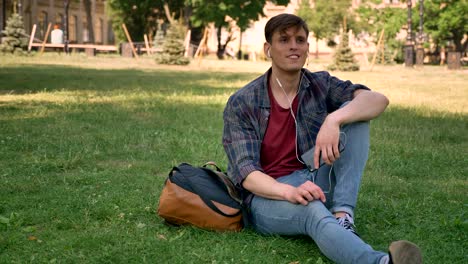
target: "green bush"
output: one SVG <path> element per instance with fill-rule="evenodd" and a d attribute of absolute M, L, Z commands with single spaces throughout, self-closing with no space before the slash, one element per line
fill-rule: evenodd
<path fill-rule="evenodd" d="M 14 13 L 8 20 L 5 29 L 1 32 L 6 36 L 2 38 L 2 44 L 0 44 L 0 51 L 3 53 L 13 53 L 19 55 L 24 55 L 28 44 L 28 39 L 25 31 L 22 17 L 18 14 Z"/>
<path fill-rule="evenodd" d="M 161 64 L 186 65 L 190 63 L 190 59 L 184 56 L 185 49 L 184 45 L 185 29 L 180 23 L 171 24 L 167 32 L 161 52 L 156 55 L 156 61 Z"/>
<path fill-rule="evenodd" d="M 348 34 L 344 33 L 342 36 L 342 41 L 340 42 L 334 55 L 333 64 L 329 65 L 327 68 L 332 71 L 336 70 L 343 71 L 357 71 L 359 70 L 359 66 L 355 60 L 351 49 L 349 46 Z"/>

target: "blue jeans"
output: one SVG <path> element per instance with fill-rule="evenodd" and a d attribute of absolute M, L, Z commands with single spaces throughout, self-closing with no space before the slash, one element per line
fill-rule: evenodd
<path fill-rule="evenodd" d="M 318 200 L 310 201 L 307 206 L 291 203 L 287 201 L 272 200 L 255 195 L 251 203 L 249 216 L 252 226 L 259 232 L 263 234 L 294 235 L 308 235 L 314 240 L 323 254 L 336 263 L 379 263 L 386 254 L 374 250 L 357 236 L 340 226 L 334 216 L 334 212 L 346 212 L 353 215 L 357 200 L 358 192 L 362 174 L 367 160 L 369 148 L 369 122 L 358 122 L 343 126 L 342 130 L 346 135 L 346 146 L 340 157 L 332 166 L 324 165 L 317 171 L 313 173 L 306 169 L 296 171 L 289 175 L 278 178 L 277 181 L 294 186 L 298 186 L 309 180 L 315 181 L 326 194 L 327 202 L 325 204 Z"/>

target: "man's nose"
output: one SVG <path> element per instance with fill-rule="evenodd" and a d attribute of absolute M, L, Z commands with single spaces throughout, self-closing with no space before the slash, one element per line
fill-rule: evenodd
<path fill-rule="evenodd" d="M 297 44 L 296 40 L 292 40 L 294 41 L 291 41 L 290 48 L 292 50 L 294 50 L 298 48 L 298 42 Z"/>

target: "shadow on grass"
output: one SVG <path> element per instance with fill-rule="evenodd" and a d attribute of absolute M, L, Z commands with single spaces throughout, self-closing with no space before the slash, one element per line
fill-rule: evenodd
<path fill-rule="evenodd" d="M 183 72 L 163 70 L 150 70 L 146 71 L 142 70 L 122 69 L 103 70 L 51 65 L 24 65 L 20 67 L 4 67 L 0 72 L 0 94 L 18 94 L 42 92 L 46 91 L 50 92 L 57 91 L 76 91 L 115 92 L 120 91 L 127 92 L 137 90 L 165 92 L 191 92 L 195 94 L 217 94 L 234 91 L 259 74 L 233 73 L 195 72 Z M 228 87 L 224 86 L 227 82 Z"/>
<path fill-rule="evenodd" d="M 467 175 L 467 165 L 468 134 L 463 131 L 468 131 L 468 115 L 443 113 L 433 111 L 426 109 L 410 109 L 395 107 L 391 107 L 378 119 L 372 122 L 372 150 L 374 155 L 379 157 L 375 158 L 379 167 L 387 169 L 395 175 L 406 179 L 423 178 L 427 180 L 442 179 L 446 177 L 453 177 L 462 179 L 463 175 Z M 448 173 L 456 172 L 452 176 Z"/>

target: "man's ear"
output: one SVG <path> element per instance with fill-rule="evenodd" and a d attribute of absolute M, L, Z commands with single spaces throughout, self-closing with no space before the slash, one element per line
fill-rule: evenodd
<path fill-rule="evenodd" d="M 271 58 L 270 49 L 271 49 L 271 45 L 267 42 L 265 42 L 264 45 L 264 52 L 268 58 Z"/>

